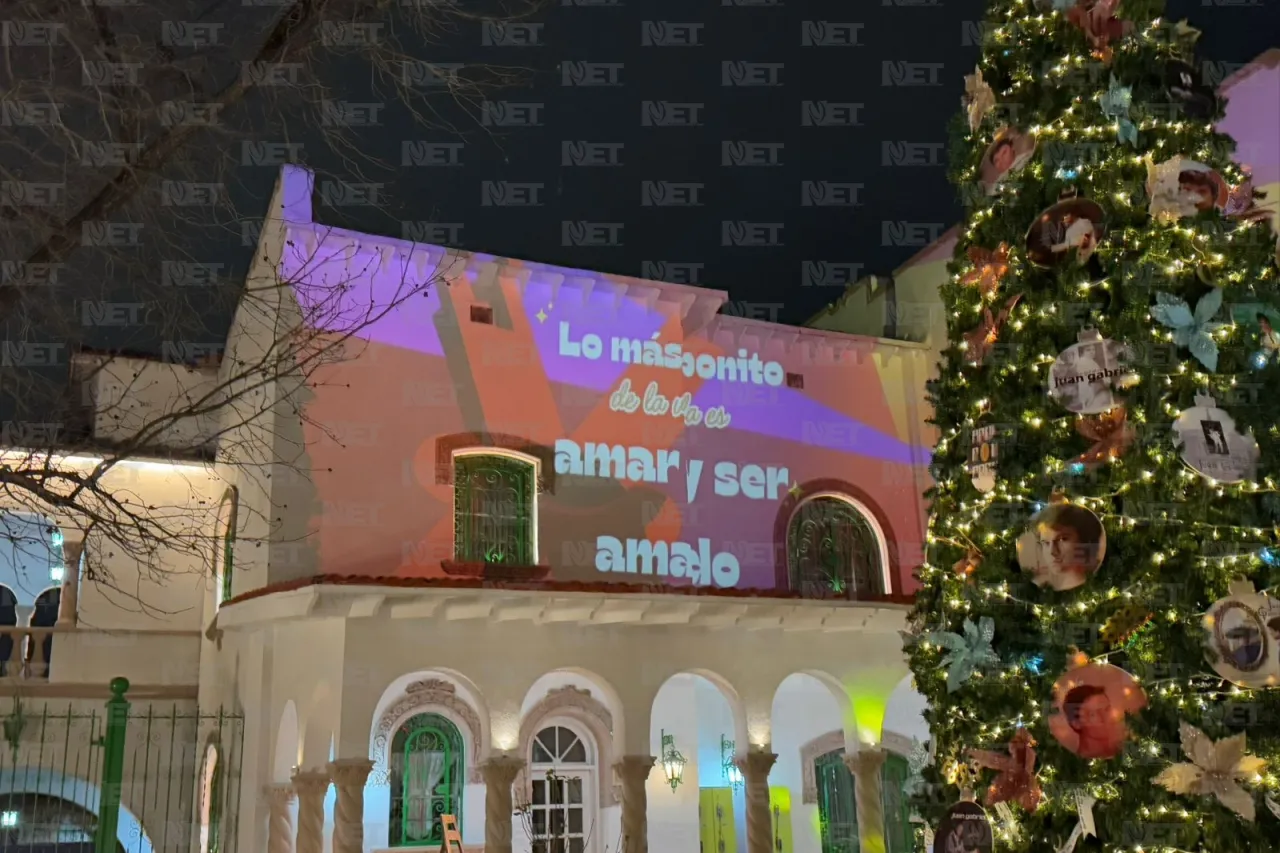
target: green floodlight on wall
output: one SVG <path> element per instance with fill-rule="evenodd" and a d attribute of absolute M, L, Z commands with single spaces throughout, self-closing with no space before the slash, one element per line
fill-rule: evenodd
<path fill-rule="evenodd" d="M 661 733 L 661 764 L 668 783 L 674 792 L 682 782 L 684 769 L 687 762 L 686 758 L 674 747 L 674 736 L 667 735 L 664 729 Z"/>

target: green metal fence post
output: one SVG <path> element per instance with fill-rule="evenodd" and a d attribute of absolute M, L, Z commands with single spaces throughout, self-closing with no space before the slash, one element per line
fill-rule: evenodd
<path fill-rule="evenodd" d="M 99 744 L 104 747 L 101 792 L 99 800 L 99 814 L 94 840 L 94 853 L 113 853 L 116 849 L 124 763 L 124 753 L 130 704 L 125 698 L 129 685 L 128 679 L 117 677 L 110 682 L 111 699 L 107 701 L 106 730 Z"/>

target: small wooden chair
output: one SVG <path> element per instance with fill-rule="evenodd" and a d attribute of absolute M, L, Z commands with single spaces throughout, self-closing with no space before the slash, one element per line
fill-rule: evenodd
<path fill-rule="evenodd" d="M 441 818 L 443 837 L 440 853 L 466 853 L 463 846 L 455 815 L 443 814 Z"/>

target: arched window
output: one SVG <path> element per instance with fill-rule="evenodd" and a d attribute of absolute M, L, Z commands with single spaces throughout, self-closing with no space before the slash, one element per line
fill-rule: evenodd
<path fill-rule="evenodd" d="M 393 847 L 443 845 L 440 815 L 453 814 L 461 826 L 464 777 L 464 744 L 458 728 L 444 716 L 433 713 L 423 713 L 410 718 L 395 733 L 388 756 L 391 786 L 390 842 Z"/>
<path fill-rule="evenodd" d="M 866 516 L 847 497 L 831 494 L 818 494 L 804 501 L 796 507 L 787 527 L 787 563 L 790 588 L 808 598 L 860 598 L 884 594 L 884 559 L 879 535 Z"/>
<path fill-rule="evenodd" d="M 516 456 L 486 452 L 457 452 L 454 456 L 454 473 L 455 561 L 463 563 L 500 563 L 521 566 L 535 566 L 537 558 L 536 523 L 537 461 Z"/>
<path fill-rule="evenodd" d="M 238 489 L 233 486 L 227 489 L 220 504 L 217 519 L 214 570 L 217 581 L 218 604 L 230 599 L 232 595 L 233 567 L 233 555 L 236 536 L 238 504 Z"/>
<path fill-rule="evenodd" d="M 200 788 L 200 853 L 218 853 L 220 846 L 220 824 L 221 818 L 223 767 L 216 744 L 210 743 L 206 749 Z"/>
<path fill-rule="evenodd" d="M 597 810 L 596 798 L 597 786 L 594 750 L 586 734 L 564 724 L 551 724 L 539 731 L 530 744 L 530 799 L 524 813 L 533 853 L 594 853 Z"/>

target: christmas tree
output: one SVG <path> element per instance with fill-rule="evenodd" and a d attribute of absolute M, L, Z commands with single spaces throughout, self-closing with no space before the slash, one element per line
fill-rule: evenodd
<path fill-rule="evenodd" d="M 1213 129 L 1224 107 L 1194 71 L 1195 29 L 1162 20 L 1163 0 L 990 0 L 981 64 L 966 81 L 965 108 L 955 124 L 952 175 L 968 209 L 944 298 L 951 338 L 931 392 L 940 439 L 935 455 L 927 561 L 906 641 L 916 687 L 928 700 L 932 759 L 917 786 L 917 809 L 942 852 L 984 849 L 980 834 L 951 807 L 969 798 L 984 806 L 1000 851 L 1200 851 L 1246 853 L 1280 848 L 1280 603 L 1265 592 L 1279 587 L 1280 367 L 1276 362 L 1280 313 L 1275 237 L 1229 139 Z"/>

